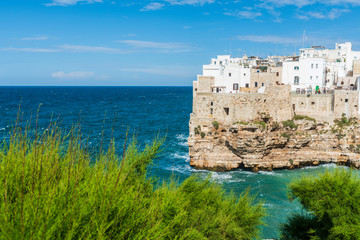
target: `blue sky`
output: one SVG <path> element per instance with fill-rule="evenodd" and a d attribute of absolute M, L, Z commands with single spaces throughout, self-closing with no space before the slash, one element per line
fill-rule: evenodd
<path fill-rule="evenodd" d="M 354 50 L 360 50 L 360 24 L 358 24 L 360 12 L 360 0 L 258 0 L 254 1 L 244 0 L 223 1 L 217 0 L 166 0 L 144 1 L 116 0 L 0 0 L 0 85 L 29 85 L 70 86 L 74 85 L 109 86 L 190 86 L 197 75 L 201 73 L 202 65 L 208 63 L 211 57 L 227 53 L 231 50 L 233 56 L 256 55 L 264 57 L 271 54 L 294 54 L 302 45 L 303 34 L 306 30 L 306 46 L 321 45 L 332 48 L 336 42 L 352 41 Z"/>

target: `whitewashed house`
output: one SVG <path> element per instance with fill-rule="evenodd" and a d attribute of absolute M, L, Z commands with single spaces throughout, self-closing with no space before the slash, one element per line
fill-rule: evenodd
<path fill-rule="evenodd" d="M 247 63 L 247 59 L 241 58 L 233 58 L 229 55 L 221 55 L 216 58 L 212 59 L 210 64 L 203 66 L 203 76 L 210 76 L 215 78 L 215 83 L 213 87 L 213 91 L 219 93 L 238 93 L 241 87 L 250 87 L 250 69 Z"/>
<path fill-rule="evenodd" d="M 313 92 L 317 87 L 321 88 L 326 86 L 325 77 L 325 69 L 326 63 L 325 59 L 319 58 L 301 58 L 297 61 L 287 61 L 283 62 L 282 77 L 282 83 L 291 85 L 291 91 L 300 91 L 304 89 L 309 90 L 307 89 L 312 89 Z"/>

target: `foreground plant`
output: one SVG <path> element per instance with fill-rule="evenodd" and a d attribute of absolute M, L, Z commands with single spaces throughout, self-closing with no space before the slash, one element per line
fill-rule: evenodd
<path fill-rule="evenodd" d="M 151 144 L 140 149 L 135 139 L 124 145 L 124 150 L 121 158 L 116 152 L 114 140 L 106 151 L 100 149 L 99 154 L 91 154 L 83 140 L 79 131 L 74 130 L 67 134 L 62 134 L 58 127 L 54 126 L 40 134 L 36 132 L 31 137 L 28 130 L 15 129 L 10 135 L 9 139 L 3 141 L 0 150 L 0 239 L 250 239 L 258 236 L 261 219 L 264 215 L 263 207 L 246 193 L 237 198 L 232 195 L 226 195 L 219 185 L 212 183 L 209 179 L 203 180 L 192 176 L 180 184 L 174 181 L 160 185 L 147 175 L 148 168 L 159 152 L 164 139 L 155 139 Z"/>
<path fill-rule="evenodd" d="M 305 215 L 298 214 L 290 217 L 288 222 L 282 228 L 282 239 L 290 239 L 294 240 L 299 239 L 303 240 L 310 239 L 360 239 L 360 180 L 355 172 L 351 170 L 340 169 L 333 171 L 328 171 L 317 177 L 305 177 L 290 184 L 290 199 L 298 199 L 303 206 L 309 213 Z"/>

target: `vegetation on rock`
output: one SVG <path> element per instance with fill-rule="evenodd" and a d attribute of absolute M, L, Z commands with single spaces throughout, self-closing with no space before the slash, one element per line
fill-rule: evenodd
<path fill-rule="evenodd" d="M 219 123 L 217 121 L 213 121 L 215 122 L 212 122 L 213 127 L 217 130 L 219 129 Z"/>
<path fill-rule="evenodd" d="M 314 121 L 312 122 L 316 123 L 316 119 L 312 118 L 308 116 L 302 115 L 296 115 L 295 113 L 294 118 L 294 120 L 303 120 Z"/>
<path fill-rule="evenodd" d="M 292 120 L 286 120 L 288 121 L 283 121 L 282 123 L 285 128 L 288 127 L 295 130 L 299 127 L 294 123 L 294 121 Z"/>

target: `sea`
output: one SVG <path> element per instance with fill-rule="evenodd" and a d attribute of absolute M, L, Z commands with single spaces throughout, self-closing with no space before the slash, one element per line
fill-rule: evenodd
<path fill-rule="evenodd" d="M 89 139 L 89 145 L 97 150 L 102 142 L 106 145 L 113 136 L 120 153 L 127 131 L 130 137 L 136 137 L 141 148 L 158 136 L 166 138 L 161 154 L 154 162 L 150 174 L 160 181 L 164 181 L 174 177 L 180 182 L 194 174 L 204 178 L 210 176 L 211 180 L 223 185 L 225 190 L 239 195 L 248 190 L 258 201 L 262 201 L 268 215 L 264 220 L 265 226 L 261 227 L 261 237 L 265 239 L 277 238 L 281 226 L 291 214 L 305 211 L 297 201 L 290 201 L 287 195 L 288 191 L 287 186 L 290 182 L 306 175 L 317 175 L 328 169 L 340 168 L 332 164 L 293 170 L 278 170 L 271 172 L 252 172 L 239 169 L 227 172 L 212 172 L 204 170 L 197 170 L 189 166 L 189 159 L 187 139 L 189 135 L 189 119 L 192 108 L 192 87 L 186 87 L 0 87 L 0 137 L 6 138 L 14 125 L 18 115 L 20 124 L 25 125 L 31 123 L 33 126 L 38 115 L 38 127 L 45 130 L 51 121 L 55 121 L 65 130 L 79 124 L 85 137 Z"/>

